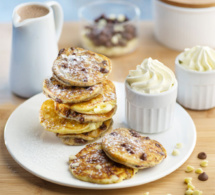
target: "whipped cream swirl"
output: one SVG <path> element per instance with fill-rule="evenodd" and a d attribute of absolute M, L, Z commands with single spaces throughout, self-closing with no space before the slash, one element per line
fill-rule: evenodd
<path fill-rule="evenodd" d="M 174 73 L 167 67 L 163 64 L 157 60 L 153 60 L 152 58 L 148 58 L 143 61 L 140 65 L 137 65 L 136 70 L 130 70 L 127 79 L 126 79 L 131 88 L 138 92 L 152 94 L 161 93 L 165 91 L 167 91 L 174 85 L 176 80 L 175 77 Z"/>
<path fill-rule="evenodd" d="M 184 50 L 184 52 L 180 54 L 179 59 L 179 64 L 180 64 L 186 68 L 189 69 L 202 72 L 207 71 L 214 70 L 215 68 L 215 50 L 209 47 L 205 46 L 195 46 L 195 47 L 188 49 L 188 48 Z"/>

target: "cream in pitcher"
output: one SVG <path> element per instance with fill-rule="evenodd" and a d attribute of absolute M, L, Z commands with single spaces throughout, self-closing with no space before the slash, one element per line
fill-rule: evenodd
<path fill-rule="evenodd" d="M 51 67 L 55 58 L 56 58 L 58 52 L 58 48 L 57 43 L 59 39 L 61 33 L 63 22 L 63 14 L 61 6 L 57 2 L 51 1 L 53 2 L 39 3 L 26 3 L 19 5 L 14 9 L 12 19 L 13 27 L 12 50 L 11 56 L 10 79 L 10 87 L 12 92 L 22 97 L 28 98 L 35 94 L 40 92 L 43 80 L 47 77 L 51 75 Z"/>

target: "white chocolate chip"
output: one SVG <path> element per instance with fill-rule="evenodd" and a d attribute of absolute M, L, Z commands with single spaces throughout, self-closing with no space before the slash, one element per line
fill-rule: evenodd
<path fill-rule="evenodd" d="M 123 25 L 116 25 L 118 24 L 114 25 L 113 29 L 114 27 L 113 31 L 114 29 L 114 32 L 123 32 L 124 30 L 124 29 Z"/>
<path fill-rule="evenodd" d="M 119 180 L 119 179 L 116 175 L 112 175 L 111 177 L 114 182 L 115 180 L 115 182 Z"/>
<path fill-rule="evenodd" d="M 120 23 L 121 22 L 125 21 L 125 15 L 121 14 L 119 15 L 118 15 L 117 19 Z"/>
<path fill-rule="evenodd" d="M 202 195 L 203 192 L 199 190 L 195 190 L 194 192 L 193 190 L 193 195 Z"/>
<path fill-rule="evenodd" d="M 97 164 L 95 168 L 98 170 L 99 170 L 103 167 L 102 166 L 98 164 L 98 166 Z"/>
<path fill-rule="evenodd" d="M 192 178 L 190 177 L 186 177 L 184 180 L 184 181 L 186 184 L 191 183 L 192 183 Z"/>
<path fill-rule="evenodd" d="M 116 15 L 114 14 L 110 14 L 108 17 L 109 19 L 114 20 L 116 19 Z"/>
<path fill-rule="evenodd" d="M 194 190 L 195 188 L 195 187 L 191 182 L 187 184 L 187 189 L 189 189 Z"/>
<path fill-rule="evenodd" d="M 176 149 L 174 149 L 172 153 L 173 156 L 178 156 L 179 155 L 179 151 Z"/>
<path fill-rule="evenodd" d="M 177 143 L 175 147 L 175 148 L 179 149 L 183 147 L 183 144 L 181 143 Z"/>
<path fill-rule="evenodd" d="M 111 41 L 113 44 L 117 44 L 119 40 L 118 41 L 118 37 L 119 36 L 115 35 L 111 38 Z"/>
<path fill-rule="evenodd" d="M 185 171 L 188 172 L 192 172 L 194 169 L 194 167 L 189 165 L 187 166 Z"/>
<path fill-rule="evenodd" d="M 187 191 L 186 189 L 185 195 L 192 195 L 193 194 L 193 190 L 189 189 Z"/>
<path fill-rule="evenodd" d="M 71 163 L 70 165 L 71 167 L 75 167 L 79 166 L 79 163 Z"/>
<path fill-rule="evenodd" d="M 146 192 L 142 195 L 149 195 L 149 192 Z"/>
<path fill-rule="evenodd" d="M 208 165 L 208 160 L 203 160 L 200 164 L 200 166 L 205 167 L 209 166 Z"/>
<path fill-rule="evenodd" d="M 203 173 L 203 172 L 202 168 L 197 168 L 195 171 L 195 173 L 199 174 Z"/>
<path fill-rule="evenodd" d="M 104 27 L 107 23 L 108 22 L 104 19 L 100 19 L 98 23 L 98 28 L 100 28 Z"/>
<path fill-rule="evenodd" d="M 74 160 L 78 158 L 74 155 L 71 155 L 69 158 L 69 160 Z"/>

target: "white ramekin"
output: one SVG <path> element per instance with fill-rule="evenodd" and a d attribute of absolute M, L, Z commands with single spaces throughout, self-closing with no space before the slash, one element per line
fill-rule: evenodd
<path fill-rule="evenodd" d="M 215 48 L 215 7 L 201 8 L 192 8 L 180 7 L 172 5 L 162 2 L 158 0 L 153 0 L 154 29 L 154 33 L 157 40 L 164 45 L 170 48 L 178 50 L 184 50 L 184 48 L 190 48 L 196 45 L 206 45 Z"/>
<path fill-rule="evenodd" d="M 126 95 L 125 99 L 126 117 L 127 123 L 130 128 L 134 129 L 139 132 L 144 133 L 159 133 L 165 131 L 169 129 L 173 123 L 177 92 L 177 80 L 173 87 L 169 90 L 165 92 L 158 94 L 144 94 L 131 89 L 130 85 L 126 81 L 125 84 Z"/>
<path fill-rule="evenodd" d="M 178 81 L 178 91 L 177 102 L 181 104 L 183 106 L 190 109 L 199 110 L 204 110 L 209 109 L 215 107 L 215 70 L 203 72 L 200 72 L 192 70 L 187 69 L 181 65 L 180 65 L 178 61 L 181 54 L 176 57 L 175 64 L 175 71 L 176 77 Z"/>

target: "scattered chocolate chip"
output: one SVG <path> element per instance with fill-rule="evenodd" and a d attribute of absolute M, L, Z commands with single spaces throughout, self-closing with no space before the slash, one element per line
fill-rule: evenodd
<path fill-rule="evenodd" d="M 109 134 L 113 136 L 115 136 L 119 134 L 117 132 L 113 132 Z"/>
<path fill-rule="evenodd" d="M 147 155 L 148 154 L 144 153 L 140 156 L 140 159 L 145 161 L 146 159 L 147 161 Z"/>
<path fill-rule="evenodd" d="M 63 103 L 63 101 L 61 99 L 57 98 L 54 100 L 59 103 Z"/>
<path fill-rule="evenodd" d="M 50 97 L 52 96 L 48 95 L 49 98 L 52 98 Z"/>
<path fill-rule="evenodd" d="M 165 153 L 164 152 L 160 152 L 160 155 L 165 156 Z"/>
<path fill-rule="evenodd" d="M 83 81 L 84 82 L 88 82 L 88 78 L 84 78 Z"/>
<path fill-rule="evenodd" d="M 156 143 L 155 144 L 156 146 L 160 148 L 161 147 L 160 144 Z"/>
<path fill-rule="evenodd" d="M 76 138 L 74 139 L 75 143 L 83 144 L 87 143 L 87 140 L 85 140 L 81 138 Z"/>
<path fill-rule="evenodd" d="M 73 61 L 77 61 L 77 59 L 73 59 Z"/>
<path fill-rule="evenodd" d="M 99 128 L 102 130 L 106 130 L 107 128 L 107 126 L 103 123 Z"/>
<path fill-rule="evenodd" d="M 107 61 L 105 60 L 103 60 L 102 63 L 103 65 L 107 65 Z"/>
<path fill-rule="evenodd" d="M 72 55 L 76 55 L 77 54 L 73 52 Z"/>
<path fill-rule="evenodd" d="M 207 158 L 207 154 L 205 152 L 201 152 L 198 154 L 198 158 L 201 159 L 206 159 Z"/>
<path fill-rule="evenodd" d="M 59 51 L 58 56 L 59 56 L 66 50 L 63 48 Z"/>
<path fill-rule="evenodd" d="M 108 73 L 110 71 L 105 68 L 101 67 L 100 70 L 101 73 Z"/>
<path fill-rule="evenodd" d="M 129 130 L 132 136 L 135 137 L 141 137 L 141 135 L 134 130 L 132 129 Z"/>
<path fill-rule="evenodd" d="M 144 137 L 145 140 L 150 140 L 150 138 L 148 137 Z"/>
<path fill-rule="evenodd" d="M 204 172 L 202 173 L 198 176 L 198 178 L 200 181 L 204 181 L 208 180 L 208 175 Z"/>
<path fill-rule="evenodd" d="M 69 117 L 70 113 L 71 115 L 71 110 L 69 109 L 67 110 L 66 111 L 66 117 Z"/>
<path fill-rule="evenodd" d="M 127 152 L 131 154 L 132 154 L 136 153 L 130 148 L 126 148 Z"/>
<path fill-rule="evenodd" d="M 79 119 L 80 123 L 83 123 L 84 122 L 84 118 L 82 117 Z"/>
<path fill-rule="evenodd" d="M 61 60 L 68 61 L 68 59 L 66 58 L 64 58 Z"/>
<path fill-rule="evenodd" d="M 68 64 L 63 63 L 61 66 L 61 67 L 66 68 L 68 68 Z"/>
<path fill-rule="evenodd" d="M 126 143 L 121 144 L 122 147 L 125 147 L 128 153 L 133 154 L 135 153 L 132 149 L 130 145 Z"/>
<path fill-rule="evenodd" d="M 74 47 L 70 47 L 71 51 L 72 50 L 76 49 Z"/>
<path fill-rule="evenodd" d="M 81 71 L 86 71 L 86 69 L 84 68 L 82 68 Z"/>

